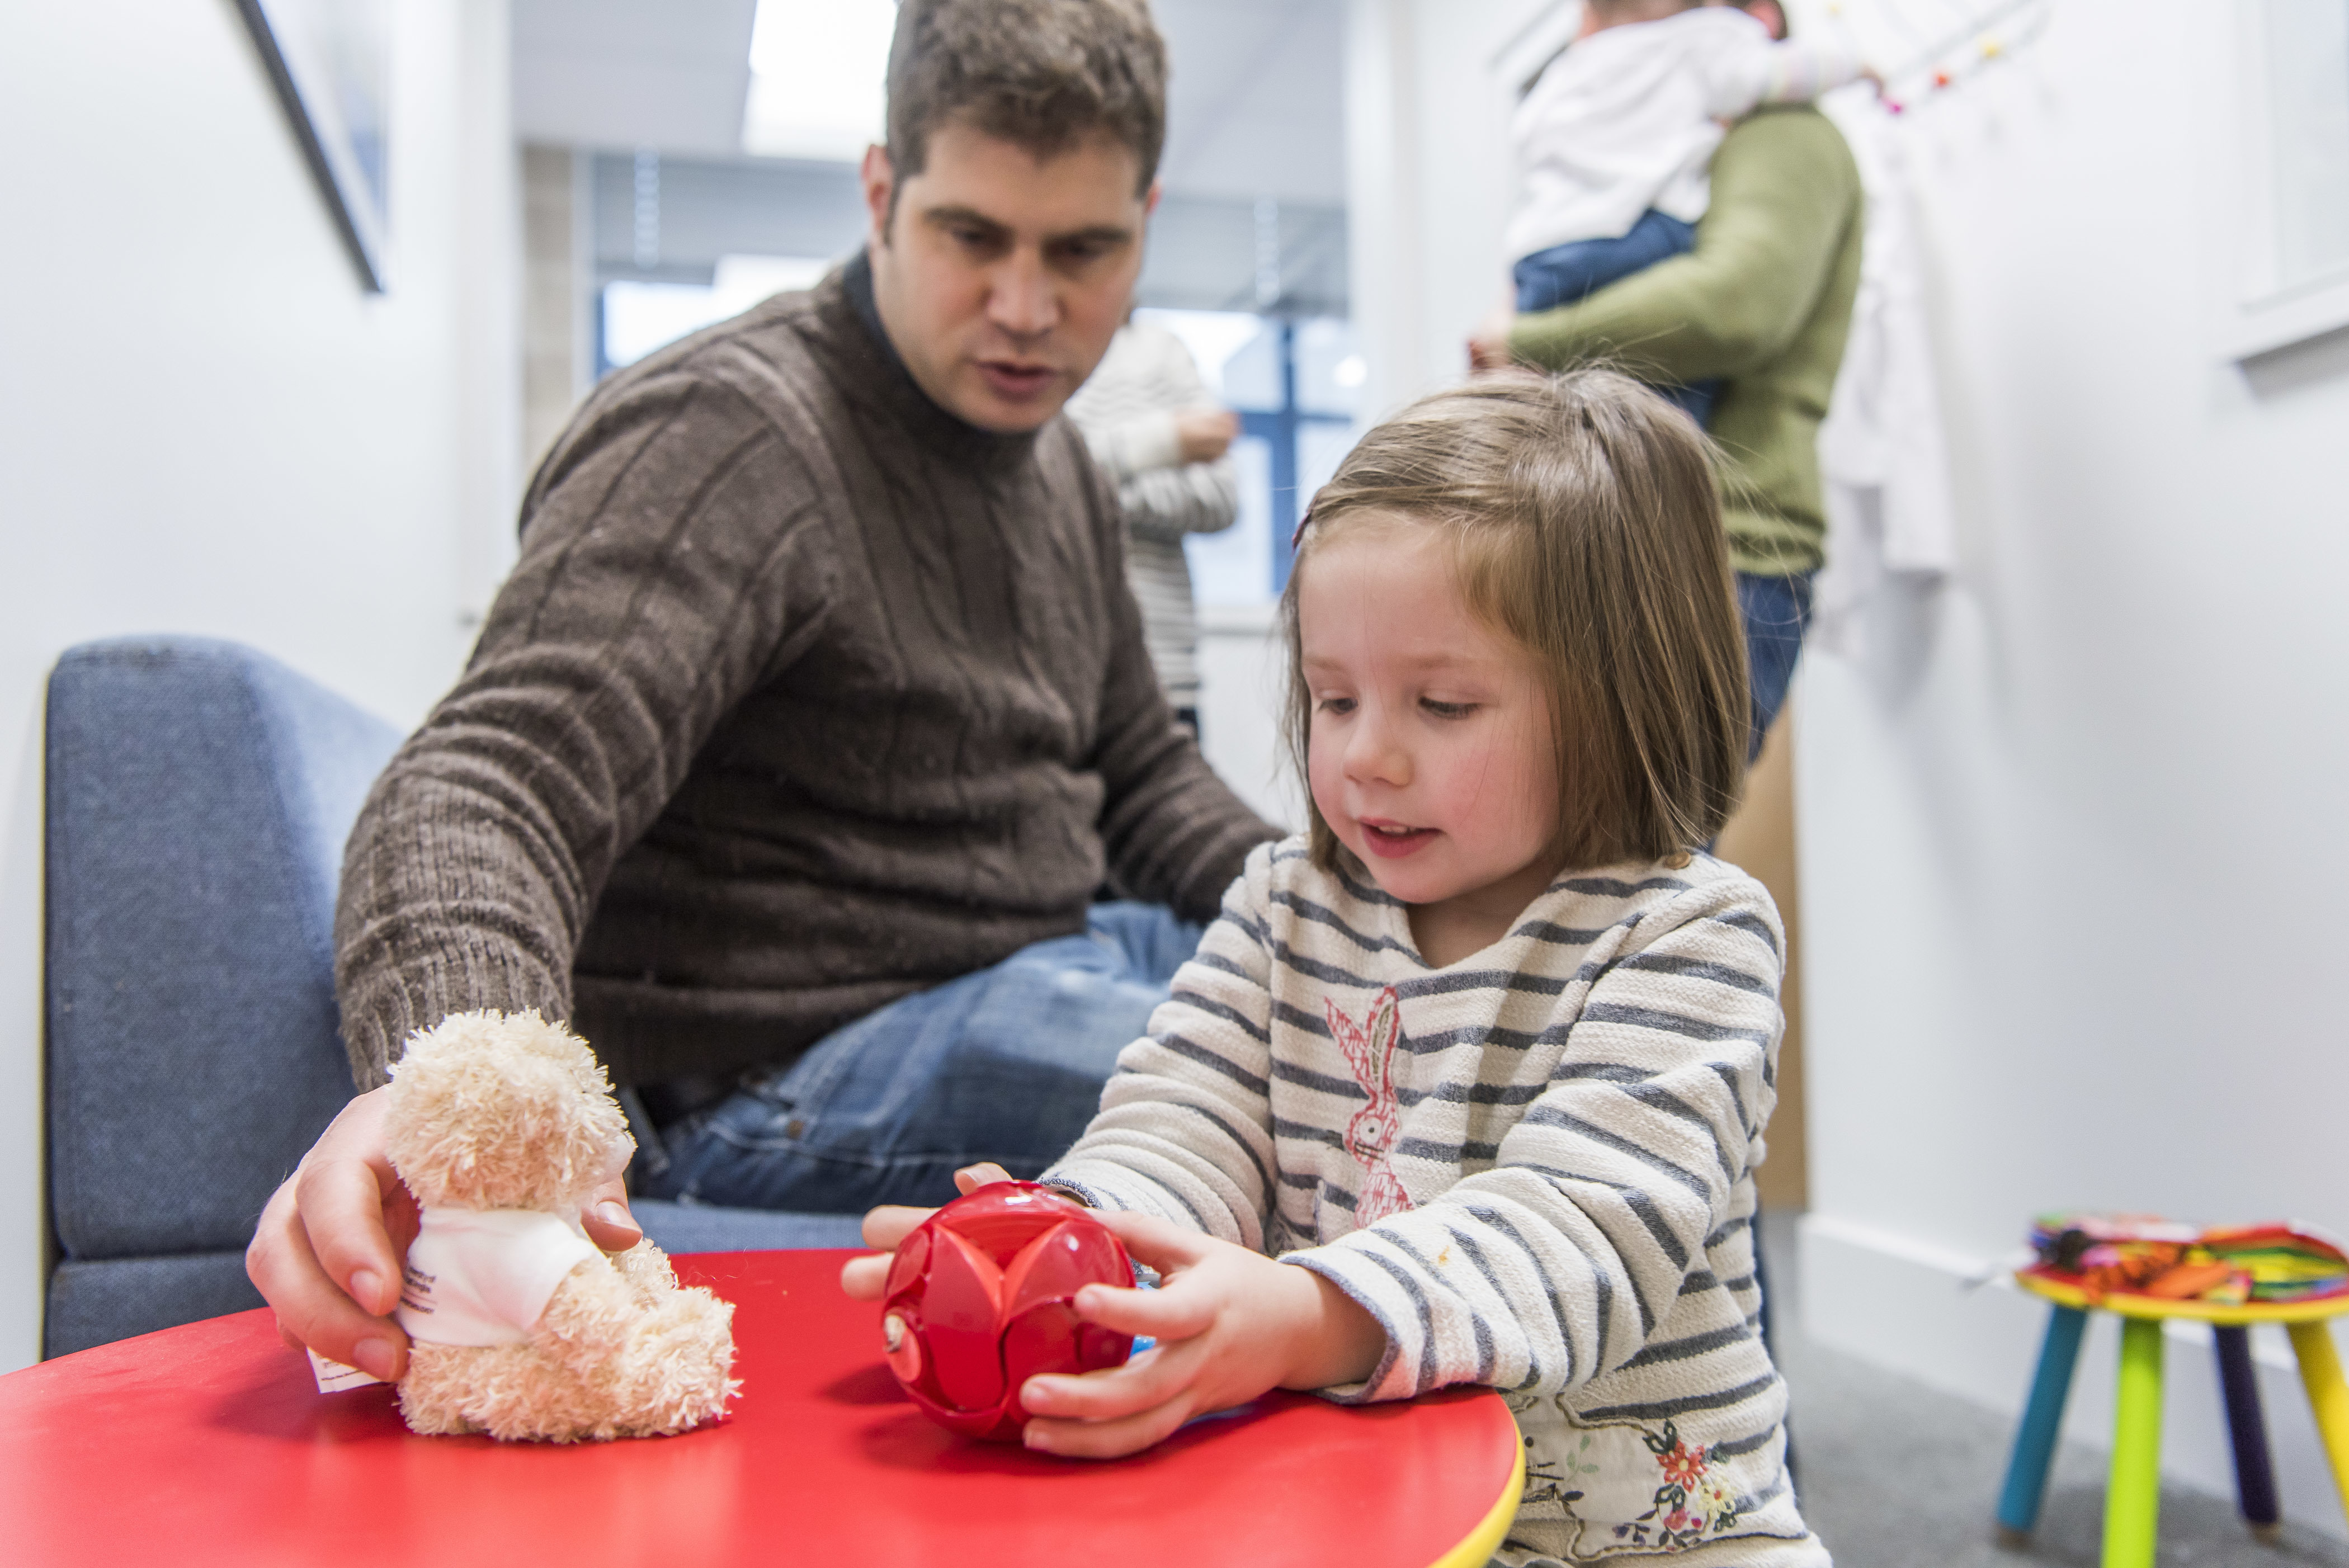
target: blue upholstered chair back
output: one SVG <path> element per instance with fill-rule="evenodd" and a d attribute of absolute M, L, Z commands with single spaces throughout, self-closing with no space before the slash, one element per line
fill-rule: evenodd
<path fill-rule="evenodd" d="M 49 679 L 47 731 L 47 1083 L 51 1213 L 61 1260 L 51 1280 L 45 1337 L 49 1356 L 262 1303 L 243 1275 L 242 1254 L 264 1202 L 352 1092 L 332 989 L 331 919 L 343 845 L 364 795 L 400 738 L 396 730 L 262 655 L 229 643 L 190 637 L 147 637 L 88 644 L 65 654 Z"/>
<path fill-rule="evenodd" d="M 267 657 L 229 642 L 152 636 L 83 645 L 62 656 L 49 681 L 47 764 L 47 1081 L 50 1206 L 61 1258 L 49 1284 L 44 1351 L 51 1356 L 263 1304 L 243 1273 L 243 1255 L 262 1205 L 353 1092 L 332 987 L 332 913 L 345 841 L 363 798 L 400 739 L 393 729 Z M 670 1253 L 861 1244 L 858 1216 L 790 1214 L 639 1201 L 635 1212 L 649 1234 Z"/>

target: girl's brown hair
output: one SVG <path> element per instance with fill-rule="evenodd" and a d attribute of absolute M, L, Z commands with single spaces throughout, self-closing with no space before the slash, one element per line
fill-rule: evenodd
<path fill-rule="evenodd" d="M 1312 700 L 1302 673 L 1299 586 L 1316 552 L 1367 516 L 1398 514 L 1449 534 L 1460 589 L 1470 610 L 1535 654 L 1547 674 L 1560 787 L 1557 851 L 1567 868 L 1678 858 L 1718 835 L 1741 789 L 1750 727 L 1746 659 L 1707 440 L 1682 413 L 1637 382 L 1610 369 L 1587 368 L 1549 378 L 1522 372 L 1491 376 L 1418 400 L 1364 436 L 1314 499 L 1281 606 L 1291 669 L 1286 729 L 1298 776 L 1305 779 Z M 1312 860 L 1327 869 L 1340 844 L 1308 791 Z"/>

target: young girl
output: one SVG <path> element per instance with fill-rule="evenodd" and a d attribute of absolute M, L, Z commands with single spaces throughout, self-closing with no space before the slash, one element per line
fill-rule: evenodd
<path fill-rule="evenodd" d="M 1120 1369 L 1028 1382 L 1030 1448 L 1099 1458 L 1146 1448 L 1191 1418 L 1282 1386 L 1362 1402 L 1482 1382 L 1505 1392 L 1528 1442 L 1526 1491 L 1499 1560 L 1514 1564 L 1671 1553 L 1690 1563 L 1817 1567 L 1829 1560 L 1797 1512 L 1784 1466 L 1785 1392 L 1756 1327 L 1752 1176 L 1773 1102 L 1783 944 L 1775 907 L 1754 881 L 1702 853 L 1737 796 L 1747 730 L 1743 652 L 1707 453 L 1694 428 L 1656 396 L 1617 374 L 1588 370 L 1554 380 L 1499 376 L 1424 399 L 1367 435 L 1314 500 L 1284 605 L 1293 671 L 1290 728 L 1312 795 L 1309 834 L 1257 851 L 1144 1037 L 1126 1047 L 1087 1133 L 1044 1177 L 1097 1209 L 1164 1284 L 1153 1293 L 1087 1286 L 1081 1315 L 1161 1343 Z M 867 1240 L 892 1246 L 921 1214 L 898 1209 L 868 1216 Z M 851 1294 L 877 1295 L 885 1258 L 850 1264 Z"/>

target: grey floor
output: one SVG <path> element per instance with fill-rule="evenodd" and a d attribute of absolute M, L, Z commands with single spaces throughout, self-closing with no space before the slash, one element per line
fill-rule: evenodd
<path fill-rule="evenodd" d="M 1842 1568 L 2091 1568 L 2099 1562 L 2105 1455 L 2069 1445 L 2057 1457 L 2040 1527 L 2026 1548 L 2011 1551 L 1998 1544 L 1992 1515 L 2012 1432 L 2006 1418 L 1804 1340 L 1800 1336 L 1791 1214 L 1766 1216 L 1764 1233 L 1779 1322 L 1777 1352 L 1792 1390 L 1800 1488 L 1806 1514 Z M 2171 1486 L 2163 1494 L 2158 1563 L 2165 1568 L 2349 1568 L 2349 1547 L 2292 1525 L 2273 1546 L 2255 1542 L 2239 1521 L 2231 1499 Z"/>

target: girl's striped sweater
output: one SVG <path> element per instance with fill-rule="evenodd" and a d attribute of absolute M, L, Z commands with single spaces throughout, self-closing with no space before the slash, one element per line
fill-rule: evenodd
<path fill-rule="evenodd" d="M 1562 875 L 1493 947 L 1438 969 L 1420 957 L 1403 907 L 1350 865 L 1324 872 L 1296 841 L 1259 847 L 1145 1037 L 1126 1047 L 1087 1134 L 1045 1177 L 1098 1205 L 1150 1212 L 1322 1273 L 1377 1317 L 1390 1344 L 1367 1381 L 1327 1393 L 1348 1402 L 1399 1398 L 1450 1384 L 1485 1383 L 1506 1394 L 1528 1443 L 1526 1498 L 1499 1561 L 1525 1563 L 1671 1553 L 1692 1563 L 1815 1568 L 1828 1559 L 1798 1514 L 1784 1468 L 1785 1389 L 1756 1327 L 1753 1177 L 1774 1099 L 1784 941 L 1775 907 L 1758 882 L 1711 857 Z"/>

